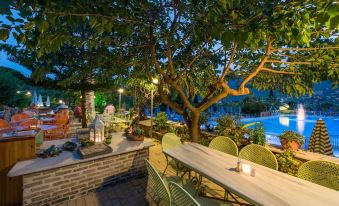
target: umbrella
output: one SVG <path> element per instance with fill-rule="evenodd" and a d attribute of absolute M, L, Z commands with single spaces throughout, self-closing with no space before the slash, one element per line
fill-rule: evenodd
<path fill-rule="evenodd" d="M 40 93 L 38 100 L 38 106 L 43 106 L 43 103 L 41 94 Z"/>
<path fill-rule="evenodd" d="M 321 119 L 322 118 L 318 119 L 314 127 L 311 135 L 309 144 L 308 149 L 309 151 L 326 155 L 333 155 L 332 146 L 330 142 L 330 141 L 326 126 L 323 120 Z"/>
<path fill-rule="evenodd" d="M 45 105 L 47 106 L 45 107 L 50 107 L 50 99 L 48 95 Z"/>
<path fill-rule="evenodd" d="M 32 105 L 36 106 L 37 104 L 37 95 L 36 91 L 34 91 L 32 96 L 31 105 Z"/>

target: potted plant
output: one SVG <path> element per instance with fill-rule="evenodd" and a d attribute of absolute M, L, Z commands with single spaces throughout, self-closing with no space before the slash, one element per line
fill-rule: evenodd
<path fill-rule="evenodd" d="M 125 133 L 128 140 L 135 141 L 143 141 L 144 139 L 144 130 L 140 128 L 139 123 L 139 117 L 138 112 L 135 112 L 133 116 L 132 120 L 129 127 L 125 129 Z"/>
<path fill-rule="evenodd" d="M 301 135 L 293 131 L 289 130 L 285 131 L 280 135 L 277 137 L 279 138 L 283 149 L 285 149 L 295 151 L 299 149 L 304 142 L 304 137 Z"/>
<path fill-rule="evenodd" d="M 143 141 L 144 139 L 144 130 L 142 129 L 138 126 L 134 127 L 131 127 L 126 129 L 126 136 L 128 140 L 137 141 Z"/>
<path fill-rule="evenodd" d="M 165 112 L 162 112 L 158 113 L 154 120 L 155 126 L 155 130 L 161 132 L 159 133 L 163 133 L 163 134 L 167 132 L 167 116 Z"/>

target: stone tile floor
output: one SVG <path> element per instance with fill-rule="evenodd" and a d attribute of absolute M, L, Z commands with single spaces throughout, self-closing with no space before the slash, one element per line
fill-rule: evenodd
<path fill-rule="evenodd" d="M 127 181 L 99 189 L 77 199 L 61 204 L 63 206 L 135 206 L 139 206 L 156 205 L 152 200 L 152 195 L 147 186 L 147 177 L 144 177 L 136 179 L 131 179 Z M 150 148 L 150 161 L 158 170 L 162 172 L 165 168 L 166 164 L 165 156 L 163 155 L 160 143 L 156 140 L 154 140 L 155 146 Z M 222 188 L 206 179 L 207 178 L 203 178 L 203 182 L 202 184 L 207 195 L 219 198 L 223 198 L 224 191 Z M 170 176 L 176 174 L 174 170 L 169 166 L 166 172 L 166 176 Z"/>

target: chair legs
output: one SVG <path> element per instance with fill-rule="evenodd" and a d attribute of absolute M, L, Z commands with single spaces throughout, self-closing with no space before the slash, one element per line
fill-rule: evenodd
<path fill-rule="evenodd" d="M 161 176 L 163 177 L 164 176 L 169 164 L 169 160 L 167 155 L 165 155 L 166 161 L 166 166 Z"/>

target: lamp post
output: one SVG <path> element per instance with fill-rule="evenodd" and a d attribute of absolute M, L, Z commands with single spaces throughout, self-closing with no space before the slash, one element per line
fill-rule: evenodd
<path fill-rule="evenodd" d="M 121 96 L 124 91 L 122 88 L 120 88 L 118 89 L 119 95 L 119 109 L 121 109 Z"/>
<path fill-rule="evenodd" d="M 153 106 L 154 107 L 153 103 L 154 97 L 154 85 L 158 84 L 158 79 L 156 78 L 152 78 L 151 93 L 151 112 L 150 110 L 151 115 L 150 113 L 151 119 L 151 131 L 150 135 L 151 139 L 153 135 L 153 108 L 154 110 Z"/>

